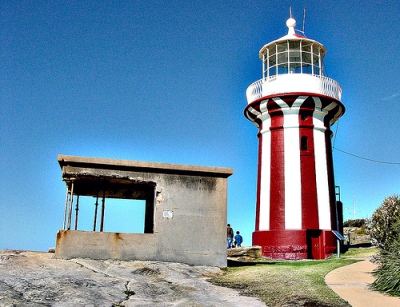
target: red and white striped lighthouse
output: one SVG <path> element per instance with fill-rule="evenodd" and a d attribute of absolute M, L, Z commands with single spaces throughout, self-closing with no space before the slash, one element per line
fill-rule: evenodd
<path fill-rule="evenodd" d="M 288 34 L 263 46 L 259 52 L 263 68 L 263 77 L 249 86 L 246 92 L 248 104 L 244 112 L 246 117 L 259 128 L 258 171 L 255 230 L 253 233 L 252 244 L 262 246 L 262 252 L 264 256 L 281 259 L 324 259 L 336 250 L 336 238 L 332 231 L 338 229 L 338 217 L 336 203 L 331 144 L 332 133 L 330 127 L 346 111 L 341 101 L 341 87 L 336 81 L 325 76 L 323 61 L 326 51 L 322 44 L 295 32 L 296 21 L 292 17 L 287 20 Z"/>

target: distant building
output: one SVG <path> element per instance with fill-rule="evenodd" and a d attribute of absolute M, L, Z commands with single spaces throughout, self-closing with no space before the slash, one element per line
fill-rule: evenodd
<path fill-rule="evenodd" d="M 179 262 L 195 265 L 206 265 L 222 267 L 227 266 L 226 247 L 227 185 L 227 178 L 234 173 L 231 168 L 221 168 L 107 159 L 58 155 L 58 161 L 62 170 L 62 178 L 67 187 L 64 211 L 63 229 L 58 231 L 56 242 L 55 257 L 67 259 L 76 258 L 133 260 L 146 260 Z M 112 198 L 123 199 L 140 199 L 145 201 L 144 233 L 128 233 L 104 232 L 104 223 L 107 218 L 107 200 Z M 79 201 L 80 197 L 91 197 L 93 201 L 93 231 L 79 231 Z"/>
<path fill-rule="evenodd" d="M 245 116 L 257 126 L 259 143 L 258 155 L 258 171 L 255 230 L 252 237 L 253 245 L 262 246 L 262 254 L 268 257 L 286 259 L 324 259 L 336 250 L 336 238 L 332 231 L 339 229 L 335 195 L 335 188 L 331 147 L 332 132 L 330 128 L 343 114 L 345 109 L 341 101 L 341 87 L 336 81 L 325 76 L 323 62 L 326 50 L 322 44 L 295 32 L 296 21 L 290 17 L 286 22 L 288 34 L 263 46 L 259 52 L 259 56 L 262 61 L 263 77 L 249 86 L 246 92 L 248 104 L 245 110 Z"/>

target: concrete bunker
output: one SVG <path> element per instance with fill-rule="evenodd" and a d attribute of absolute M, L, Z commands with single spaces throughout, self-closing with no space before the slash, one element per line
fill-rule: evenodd
<path fill-rule="evenodd" d="M 150 260 L 180 262 L 196 265 L 226 266 L 226 224 L 227 202 L 227 178 L 234 173 L 231 168 L 221 168 L 172 164 L 58 155 L 58 161 L 62 171 L 62 178 L 66 185 L 66 194 L 64 208 L 63 228 L 57 232 L 55 257 L 64 259 L 79 258 L 133 260 Z M 127 200 L 141 200 L 144 204 L 144 213 L 143 230 L 139 233 L 130 233 L 105 231 L 107 201 L 112 199 Z M 91 230 L 80 230 L 79 220 L 81 198 L 92 198 L 93 208 Z"/>

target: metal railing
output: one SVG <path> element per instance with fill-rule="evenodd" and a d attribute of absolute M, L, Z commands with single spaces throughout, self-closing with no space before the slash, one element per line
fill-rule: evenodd
<path fill-rule="evenodd" d="M 330 78 L 323 76 L 307 74 L 286 74 L 282 75 L 275 75 L 271 77 L 258 80 L 251 84 L 246 91 L 246 95 L 248 104 L 262 97 L 274 94 L 280 94 L 292 92 L 305 92 L 319 94 L 331 97 L 337 100 L 341 101 L 342 89 L 338 82 Z"/>

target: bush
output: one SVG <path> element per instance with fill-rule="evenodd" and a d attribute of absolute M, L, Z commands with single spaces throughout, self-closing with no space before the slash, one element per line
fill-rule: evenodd
<path fill-rule="evenodd" d="M 355 219 L 353 220 L 348 220 L 343 223 L 343 226 L 346 227 L 362 227 L 366 225 L 366 220 L 364 219 Z"/>
<path fill-rule="evenodd" d="M 400 241 L 398 238 L 390 244 L 389 250 L 379 250 L 379 261 L 380 265 L 374 274 L 377 278 L 372 284 L 372 288 L 376 290 L 385 292 L 393 295 L 400 296 Z M 400 223 L 396 223 L 396 227 L 400 227 Z"/>
<path fill-rule="evenodd" d="M 393 228 L 393 224 L 400 220 L 400 200 L 398 195 L 393 195 L 385 199 L 380 207 L 376 209 L 371 218 L 369 222 L 368 229 L 367 233 L 372 237 L 373 243 L 377 245 L 381 249 L 387 250 L 387 244 L 390 245 L 393 240 L 397 238 L 398 230 Z"/>
<path fill-rule="evenodd" d="M 400 200 L 398 195 L 393 195 L 385 199 L 380 207 L 373 214 L 368 228 L 368 232 L 376 243 L 379 249 L 379 254 L 377 260 L 380 263 L 375 273 L 376 279 L 371 287 L 379 291 L 383 291 L 400 297 L 400 211 Z"/>
<path fill-rule="evenodd" d="M 367 228 L 364 224 L 363 226 L 360 227 L 354 232 L 358 235 L 366 235 L 367 233 Z"/>

